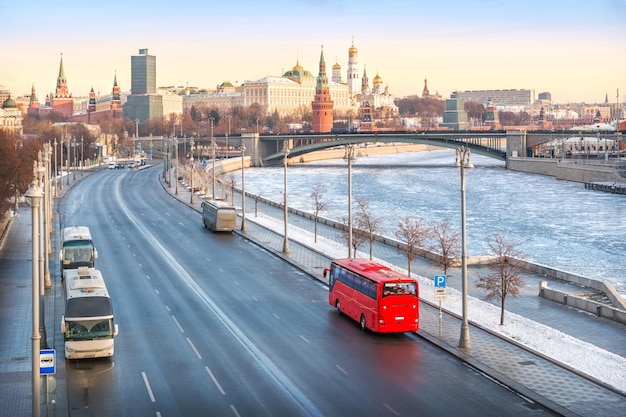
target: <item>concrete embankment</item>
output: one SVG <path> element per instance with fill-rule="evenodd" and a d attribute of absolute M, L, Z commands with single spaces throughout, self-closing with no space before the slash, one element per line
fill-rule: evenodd
<path fill-rule="evenodd" d="M 544 175 L 551 176 L 561 180 L 583 183 L 600 182 L 626 183 L 626 178 L 620 176 L 620 174 L 613 161 L 611 164 L 596 160 L 585 160 L 534 158 L 516 158 L 508 157 L 506 163 L 506 168 L 511 170 Z"/>

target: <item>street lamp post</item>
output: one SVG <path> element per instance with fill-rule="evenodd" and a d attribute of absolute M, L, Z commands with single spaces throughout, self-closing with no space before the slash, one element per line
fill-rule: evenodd
<path fill-rule="evenodd" d="M 216 174 L 215 170 L 216 154 L 216 140 L 213 136 L 213 126 L 212 128 L 211 144 L 212 146 L 212 199 L 215 200 L 216 198 Z"/>
<path fill-rule="evenodd" d="M 73 179 L 75 182 L 76 178 L 76 172 L 77 158 L 76 143 L 76 139 L 74 138 L 72 139 L 73 159 Z"/>
<path fill-rule="evenodd" d="M 354 155 L 354 144 L 350 144 L 346 146 L 346 151 L 344 156 L 344 160 L 347 160 L 348 166 L 348 247 L 348 258 L 352 258 L 354 254 L 353 253 L 353 232 L 352 209 L 352 163 L 356 158 Z"/>
<path fill-rule="evenodd" d="M 81 135 L 81 161 L 80 165 L 81 173 L 81 177 L 83 176 L 84 164 L 84 139 Z"/>
<path fill-rule="evenodd" d="M 241 155 L 242 163 L 241 161 L 242 177 L 242 217 L 241 230 L 242 232 L 246 231 L 245 205 L 245 197 L 246 199 L 245 190 L 245 166 L 244 162 L 245 158 L 245 152 L 246 148 L 244 139 L 242 137 L 241 142 Z"/>
<path fill-rule="evenodd" d="M 71 140 L 70 136 L 67 139 L 67 152 L 66 163 L 67 177 L 67 181 L 66 185 L 69 187 L 70 172 L 71 150 L 70 146 Z"/>
<path fill-rule="evenodd" d="M 175 142 L 175 147 L 176 145 L 175 152 L 176 163 L 175 172 L 175 179 L 176 185 L 175 190 L 175 194 L 178 195 L 178 150 L 178 140 L 176 137 Z"/>
<path fill-rule="evenodd" d="M 54 143 L 54 172 L 55 176 L 54 187 L 54 196 L 58 198 L 58 175 L 57 154 L 57 145 L 58 145 L 56 137 L 55 136 Z"/>
<path fill-rule="evenodd" d="M 37 163 L 34 161 L 34 177 L 30 187 L 24 196 L 31 200 L 32 214 L 32 304 L 32 360 L 31 364 L 32 388 L 32 417 L 40 417 L 40 344 L 41 336 L 39 330 L 39 263 L 34 260 L 39 251 L 38 227 L 39 225 L 39 206 L 43 193 L 36 179 Z"/>
<path fill-rule="evenodd" d="M 136 129 L 135 134 L 135 138 L 138 138 L 138 128 L 140 120 L 137 117 L 135 120 L 135 125 Z"/>
<path fill-rule="evenodd" d="M 192 138 L 190 141 L 190 172 L 191 192 L 191 197 L 190 202 L 193 206 L 194 200 L 193 202 L 194 190 L 193 172 L 194 158 L 194 141 Z"/>
<path fill-rule="evenodd" d="M 287 158 L 290 152 L 289 147 L 288 141 L 284 139 L 283 143 L 283 147 L 282 151 L 284 156 L 284 236 L 283 253 L 289 253 L 288 234 L 288 203 L 287 180 Z"/>
<path fill-rule="evenodd" d="M 465 195 L 466 191 L 465 168 L 474 168 L 470 160 L 470 148 L 462 146 L 461 148 L 456 150 L 457 154 L 457 161 L 455 165 L 460 167 L 461 193 L 461 213 L 462 219 L 461 223 L 462 231 L 462 313 L 462 319 L 459 348 L 471 348 L 467 313 L 467 299 L 468 295 L 467 280 L 467 261 L 466 238 L 466 200 Z"/>

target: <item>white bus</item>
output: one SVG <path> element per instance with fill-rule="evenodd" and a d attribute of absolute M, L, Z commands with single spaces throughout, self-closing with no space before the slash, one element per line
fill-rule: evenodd
<path fill-rule="evenodd" d="M 66 271 L 65 282 L 65 309 L 61 322 L 61 330 L 64 334 L 65 358 L 70 359 L 77 359 L 111 357 L 114 353 L 114 337 L 118 332 L 118 325 L 114 323 L 114 318 L 112 304 L 101 272 L 92 268 L 80 267 L 81 268 Z"/>
<path fill-rule="evenodd" d="M 235 230 L 237 217 L 236 208 L 222 201 L 214 200 L 207 200 L 202 202 L 202 218 L 204 226 L 214 232 L 219 231 L 226 231 L 231 232 Z"/>
<path fill-rule="evenodd" d="M 62 278 L 64 278 L 67 270 L 72 270 L 84 266 L 91 268 L 95 267 L 94 262 L 97 257 L 97 252 L 93 243 L 89 228 L 85 226 L 77 226 L 64 228 L 62 232 L 62 237 L 61 248 L 59 256 L 61 267 Z"/>

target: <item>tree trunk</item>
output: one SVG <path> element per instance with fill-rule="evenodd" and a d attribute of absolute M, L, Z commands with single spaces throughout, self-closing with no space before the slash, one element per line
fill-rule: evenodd
<path fill-rule="evenodd" d="M 501 297 L 501 310 L 500 325 L 503 325 L 504 323 L 505 305 L 505 296 Z"/>

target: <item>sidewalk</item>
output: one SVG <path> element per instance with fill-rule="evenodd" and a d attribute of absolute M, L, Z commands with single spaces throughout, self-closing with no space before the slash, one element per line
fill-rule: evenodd
<path fill-rule="evenodd" d="M 626 397 L 597 381 L 592 381 L 577 371 L 563 366 L 540 354 L 491 332 L 470 323 L 471 349 L 458 349 L 461 321 L 459 317 L 444 312 L 440 338 L 439 307 L 422 301 L 421 306 L 421 328 L 418 335 L 461 359 L 472 367 L 514 390 L 529 399 L 565 416 L 608 416 L 626 415 Z M 535 295 L 527 297 L 516 305 L 516 313 L 549 326 L 557 322 L 568 327 L 572 336 L 584 335 L 598 346 L 624 356 L 626 345 L 626 329 L 612 323 L 600 323 L 592 327 L 589 322 L 593 317 L 545 300 L 540 310 L 537 305 L 538 282 L 545 277 L 529 277 L 537 282 Z M 319 251 L 296 241 L 297 235 L 289 235 L 289 254 L 283 253 L 284 236 L 255 223 L 255 201 L 248 197 L 246 201 L 246 232 L 236 232 L 256 243 L 317 279 L 322 280 L 322 270 L 330 264 L 331 259 Z M 171 195 L 200 213 L 202 197 L 194 194 L 194 204 L 190 204 L 191 194 L 183 184 L 179 182 L 178 195 L 174 194 L 176 184 L 162 185 Z M 393 248 L 376 242 L 374 251 L 375 255 L 402 268 L 406 268 L 406 259 Z M 289 214 L 289 228 L 296 227 L 313 232 L 313 221 Z M 257 208 L 259 213 L 283 220 L 283 211 L 259 202 Z M 324 225 L 318 225 L 318 235 L 340 242 L 340 231 Z M 417 268 L 420 274 L 434 273 L 438 270 L 422 260 L 411 267 Z M 241 207 L 241 195 L 235 192 L 235 204 Z M 566 283 L 550 282 L 551 286 L 569 287 Z M 575 287 L 569 291 L 582 291 Z M 529 403 L 529 413 L 533 406 Z M 218 188 L 217 195 L 222 195 Z"/>

